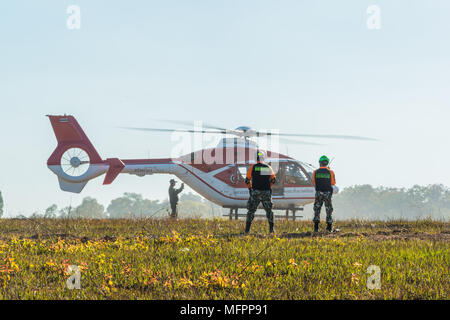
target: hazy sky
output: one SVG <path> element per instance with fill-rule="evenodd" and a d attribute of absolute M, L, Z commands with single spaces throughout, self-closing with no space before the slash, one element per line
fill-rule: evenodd
<path fill-rule="evenodd" d="M 102 157 L 138 158 L 171 156 L 170 134 L 135 132 L 118 129 L 123 126 L 171 127 L 151 119 L 200 120 L 231 129 L 245 124 L 252 127 L 313 134 L 344 134 L 368 136 L 381 140 L 372 142 L 308 139 L 313 142 L 323 142 L 323 146 L 284 145 L 281 150 L 298 159 L 315 164 L 322 153 L 332 157 L 338 185 L 368 184 L 401 187 L 439 183 L 450 185 L 450 171 L 446 163 L 450 157 L 449 139 L 450 99 L 450 0 L 419 1 L 405 0 L 365 1 L 236 0 L 96 1 L 89 0 L 20 1 L 0 1 L 0 186 L 9 216 L 43 210 L 53 203 L 63 206 L 78 205 L 85 196 L 95 197 L 104 205 L 124 192 L 138 192 L 151 199 L 166 199 L 169 176 L 119 176 L 111 186 L 102 186 L 102 177 L 91 181 L 79 196 L 60 191 L 56 176 L 45 165 L 57 143 L 46 114 L 74 114 Z M 377 4 L 381 11 L 381 30 L 367 29 L 367 7 Z M 81 10 L 81 29 L 67 29 L 67 7 L 77 4 Z"/>

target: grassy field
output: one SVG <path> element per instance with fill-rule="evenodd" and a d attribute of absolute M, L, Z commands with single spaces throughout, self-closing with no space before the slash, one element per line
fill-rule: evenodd
<path fill-rule="evenodd" d="M 318 235 L 311 234 L 312 222 L 276 221 L 276 236 L 267 235 L 267 224 L 265 220 L 255 221 L 250 236 L 243 236 L 244 221 L 214 220 L 62 220 L 0 219 L 0 299 L 450 299 L 449 256 L 450 222 L 426 221 L 407 222 L 403 221 L 377 222 L 344 221 L 334 224 L 341 231 L 330 234 L 321 231 Z M 66 281 L 72 275 L 67 272 L 68 265 L 77 265 L 81 273 L 80 289 L 67 289 Z M 371 264 L 380 267 L 380 289 L 368 289 L 366 283 L 369 276 L 367 269 Z"/>

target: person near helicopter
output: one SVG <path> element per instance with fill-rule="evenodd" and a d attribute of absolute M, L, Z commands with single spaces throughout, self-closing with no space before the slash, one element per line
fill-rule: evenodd
<path fill-rule="evenodd" d="M 179 189 L 175 189 L 176 180 L 172 179 L 170 180 L 169 195 L 169 200 L 171 207 L 171 218 L 177 218 L 178 216 L 177 208 L 178 200 L 179 200 L 178 195 L 184 188 L 184 183 L 182 183 L 180 188 Z"/>
<path fill-rule="evenodd" d="M 248 209 L 246 222 L 245 233 L 248 234 L 256 211 L 259 203 L 262 203 L 264 209 L 269 223 L 269 233 L 274 233 L 274 220 L 272 208 L 273 205 L 272 200 L 272 187 L 276 181 L 274 172 L 270 165 L 266 164 L 264 161 L 264 153 L 258 150 L 256 154 L 256 164 L 251 165 L 248 170 L 246 175 L 245 182 L 249 190 L 250 197 L 247 203 L 247 209 Z"/>
<path fill-rule="evenodd" d="M 332 214 L 333 210 L 332 201 L 333 187 L 336 183 L 334 171 L 329 168 L 329 164 L 330 162 L 328 157 L 324 155 L 319 160 L 320 168 L 314 171 L 312 176 L 315 190 L 314 214 L 313 223 L 314 221 L 314 232 L 318 232 L 319 228 L 320 220 L 320 215 L 321 209 L 323 204 L 325 204 L 326 211 L 326 215 L 327 231 L 332 232 Z"/>

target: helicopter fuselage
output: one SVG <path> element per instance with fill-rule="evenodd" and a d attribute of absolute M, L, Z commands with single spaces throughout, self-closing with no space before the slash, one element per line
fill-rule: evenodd
<path fill-rule="evenodd" d="M 249 192 L 244 181 L 248 169 L 255 161 L 255 156 L 258 146 L 245 139 L 225 139 L 215 148 L 204 149 L 176 158 L 146 159 L 137 159 L 123 160 L 116 158 L 102 159 L 97 152 L 73 116 L 49 116 L 57 139 L 59 144 L 48 160 L 47 165 L 58 177 L 61 190 L 80 193 L 88 181 L 106 173 L 103 184 L 111 184 L 119 174 L 129 174 L 141 176 L 156 174 L 173 174 L 205 198 L 223 207 L 235 209 L 240 208 L 246 208 L 249 196 Z M 312 173 L 305 168 L 302 163 L 288 156 L 266 150 L 266 162 L 271 165 L 276 175 L 276 181 L 272 189 L 272 196 L 274 209 L 296 209 L 314 201 L 315 192 L 311 177 Z M 338 188 L 334 187 L 334 193 L 338 192 Z"/>

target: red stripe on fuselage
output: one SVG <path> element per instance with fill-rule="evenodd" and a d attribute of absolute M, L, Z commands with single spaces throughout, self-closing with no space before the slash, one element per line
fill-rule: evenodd
<path fill-rule="evenodd" d="M 122 162 L 126 165 L 133 165 L 158 164 L 174 164 L 173 160 L 169 158 L 162 158 L 158 159 L 140 159 L 122 160 Z"/>
<path fill-rule="evenodd" d="M 188 168 L 181 164 L 174 163 L 172 159 L 168 158 L 163 158 L 159 159 L 147 159 L 121 160 L 126 165 L 143 165 L 150 164 L 148 165 L 155 164 L 176 164 L 178 165 L 190 173 L 196 178 L 206 185 L 208 187 L 220 195 L 226 198 L 233 200 L 248 200 L 248 198 L 238 198 L 229 196 L 224 194 L 212 186 Z M 314 197 L 284 197 L 280 198 L 276 198 L 276 200 L 299 200 L 314 199 Z M 307 186 L 298 186 L 301 187 L 309 187 Z"/>
<path fill-rule="evenodd" d="M 177 164 L 180 166 L 190 173 L 205 184 L 207 186 L 214 191 L 222 196 L 232 200 L 248 200 L 248 198 L 236 198 L 228 196 L 222 193 L 209 184 L 200 177 L 197 175 L 192 171 L 184 166 L 180 164 Z M 291 198 L 283 197 L 281 198 L 276 198 L 276 200 L 281 200 L 300 199 L 314 199 L 314 197 L 293 197 Z"/>

